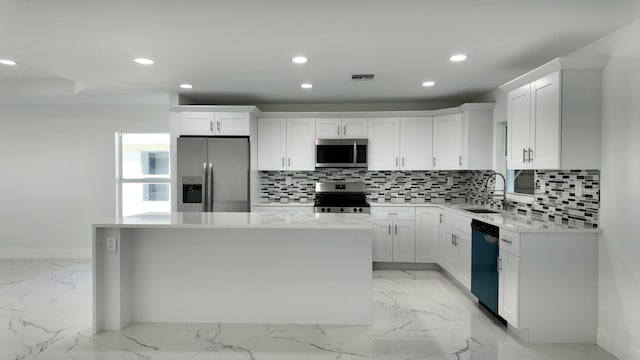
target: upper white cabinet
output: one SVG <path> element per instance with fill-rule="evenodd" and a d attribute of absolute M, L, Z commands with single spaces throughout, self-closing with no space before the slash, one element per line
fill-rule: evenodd
<path fill-rule="evenodd" d="M 394 118 L 373 118 L 369 120 L 368 170 L 428 170 L 432 168 L 431 160 L 432 148 L 431 144 L 432 134 L 432 117 L 404 117 Z"/>
<path fill-rule="evenodd" d="M 258 170 L 315 170 L 315 124 L 313 118 L 260 118 L 258 122 Z"/>
<path fill-rule="evenodd" d="M 247 112 L 217 112 L 195 111 L 186 111 L 180 112 L 179 119 L 180 124 L 179 129 L 180 135 L 226 136 L 224 135 L 241 136 L 249 136 L 250 120 L 250 114 Z"/>
<path fill-rule="evenodd" d="M 493 145 L 493 110 L 478 110 L 468 109 L 458 113 L 434 116 L 433 121 L 433 169 L 440 170 L 477 170 L 492 169 L 493 165 L 492 153 Z"/>
<path fill-rule="evenodd" d="M 513 169 L 599 169 L 600 163 L 601 72 L 597 70 L 559 70 L 508 92 L 507 109 L 508 134 L 507 139 L 507 167 Z"/>
<path fill-rule="evenodd" d="M 319 139 L 339 139 L 343 138 L 348 139 L 362 139 L 367 138 L 367 133 L 368 123 L 366 118 L 316 118 L 316 137 Z"/>

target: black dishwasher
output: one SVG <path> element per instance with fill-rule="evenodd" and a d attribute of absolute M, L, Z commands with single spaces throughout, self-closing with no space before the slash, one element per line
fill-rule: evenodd
<path fill-rule="evenodd" d="M 471 226 L 472 230 L 472 256 L 471 279 L 471 293 L 478 298 L 479 302 L 498 316 L 498 266 L 499 246 L 498 242 L 499 234 L 499 227 L 476 220 L 472 220 Z"/>

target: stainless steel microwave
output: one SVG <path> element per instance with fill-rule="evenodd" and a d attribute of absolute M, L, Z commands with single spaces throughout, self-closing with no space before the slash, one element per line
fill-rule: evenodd
<path fill-rule="evenodd" d="M 315 141 L 316 153 L 316 168 L 338 167 L 345 168 L 367 168 L 367 151 L 368 139 L 318 139 Z"/>

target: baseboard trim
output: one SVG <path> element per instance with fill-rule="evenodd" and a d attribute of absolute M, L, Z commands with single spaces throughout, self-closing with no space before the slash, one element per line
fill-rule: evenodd
<path fill-rule="evenodd" d="M 373 262 L 373 270 L 441 270 L 440 266 L 434 263 L 412 263 L 390 262 Z"/>
<path fill-rule="evenodd" d="M 597 334 L 597 345 L 599 346 L 608 352 L 622 360 L 640 360 L 640 349 L 633 344 L 629 343 L 627 338 L 616 336 L 616 334 L 601 327 L 598 327 Z"/>
<path fill-rule="evenodd" d="M 92 259 L 92 250 L 89 248 L 54 249 L 41 249 L 19 248 L 0 248 L 0 258 L 7 259 L 11 258 L 20 259 Z"/>

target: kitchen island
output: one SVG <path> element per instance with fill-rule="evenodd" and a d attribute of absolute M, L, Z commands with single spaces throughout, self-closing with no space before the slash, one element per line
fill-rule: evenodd
<path fill-rule="evenodd" d="M 257 213 L 174 213 L 170 215 L 148 215 L 118 219 L 93 226 L 93 300 L 94 334 L 104 330 L 121 330 L 132 322 L 321 324 L 364 325 L 372 323 L 372 244 L 374 224 L 369 215 L 353 214 Z"/>

